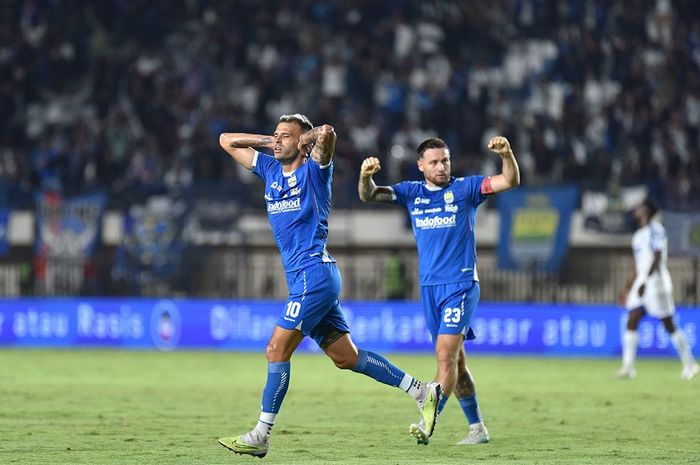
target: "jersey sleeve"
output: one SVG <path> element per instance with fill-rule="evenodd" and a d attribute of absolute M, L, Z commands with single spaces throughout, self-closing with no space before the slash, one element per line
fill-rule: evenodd
<path fill-rule="evenodd" d="M 411 183 L 406 181 L 401 182 L 397 183 L 388 187 L 393 191 L 393 202 L 400 205 L 407 205 L 407 203 L 411 201 L 409 198 L 411 195 Z"/>
<path fill-rule="evenodd" d="M 266 178 L 271 169 L 278 163 L 274 158 L 270 156 L 257 151 L 256 150 L 252 164 L 251 172 L 256 175 L 264 181 L 266 181 Z"/>
<path fill-rule="evenodd" d="M 325 184 L 331 178 L 332 178 L 334 167 L 332 160 L 328 165 L 321 166 L 310 157 L 307 160 L 309 172 L 315 183 L 321 185 Z"/>
<path fill-rule="evenodd" d="M 666 234 L 665 229 L 660 223 L 652 222 L 650 229 L 650 246 L 652 251 L 662 251 L 664 247 L 664 243 L 666 238 Z"/>
<path fill-rule="evenodd" d="M 484 202 L 484 201 L 489 197 L 481 192 L 481 187 L 486 177 L 480 175 L 476 175 L 463 178 L 463 186 L 465 197 L 475 206 L 477 206 Z"/>

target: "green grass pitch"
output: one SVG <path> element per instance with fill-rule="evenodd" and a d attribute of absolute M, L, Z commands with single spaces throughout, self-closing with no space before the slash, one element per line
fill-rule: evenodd
<path fill-rule="evenodd" d="M 679 380 L 680 364 L 677 360 L 641 360 L 638 365 L 638 378 L 632 381 L 613 380 L 610 376 L 619 361 L 474 356 L 469 364 L 476 377 L 482 411 L 493 440 L 489 444 L 469 447 L 453 445 L 466 434 L 464 417 L 455 400 L 449 402 L 429 446 L 417 446 L 407 433 L 409 423 L 419 418 L 413 400 L 401 392 L 354 373 L 337 370 L 324 356 L 296 355 L 293 360 L 291 386 L 273 433 L 270 453 L 263 459 L 234 455 L 217 444 L 217 437 L 247 431 L 257 420 L 261 392 L 267 371 L 263 354 L 192 352 L 157 353 L 153 352 L 0 350 L 0 463 L 5 464 L 312 464 L 588 464 L 697 463 L 700 459 L 700 378 L 689 382 Z M 421 378 L 432 377 L 435 363 L 429 355 L 389 357 L 398 365 Z"/>

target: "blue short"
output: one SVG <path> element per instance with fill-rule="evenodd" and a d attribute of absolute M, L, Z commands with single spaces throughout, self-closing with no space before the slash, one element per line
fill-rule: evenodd
<path fill-rule="evenodd" d="M 421 296 L 427 328 L 435 344 L 438 334 L 463 334 L 468 341 L 476 338 L 470 326 L 471 320 L 480 296 L 480 286 L 478 281 L 471 281 L 439 285 L 421 286 Z"/>
<path fill-rule="evenodd" d="M 290 292 L 288 299 L 278 320 L 276 325 L 289 330 L 296 329 L 300 331 L 306 336 L 310 336 L 322 348 L 338 339 L 342 334 L 349 333 L 349 328 L 344 316 L 338 299 L 341 287 L 341 278 L 340 273 L 335 263 L 319 263 L 310 267 L 294 272 L 287 273 L 287 281 Z M 336 339 L 326 341 L 327 337 Z"/>

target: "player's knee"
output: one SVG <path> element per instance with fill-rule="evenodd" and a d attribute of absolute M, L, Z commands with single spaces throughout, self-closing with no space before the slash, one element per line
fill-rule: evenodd
<path fill-rule="evenodd" d="M 286 352 L 277 344 L 269 343 L 266 348 L 265 354 L 268 362 L 284 362 L 289 360 L 286 357 Z"/>
<path fill-rule="evenodd" d="M 627 329 L 631 331 L 636 331 L 638 327 L 639 322 L 641 319 L 643 315 L 642 313 L 636 310 L 629 313 L 627 323 Z"/>
<path fill-rule="evenodd" d="M 345 370 L 350 370 L 354 369 L 357 364 L 358 357 L 358 353 L 356 351 L 342 350 L 344 351 L 326 352 L 329 357 L 337 368 Z"/>
<path fill-rule="evenodd" d="M 675 325 L 672 319 L 670 318 L 666 318 L 662 320 L 662 321 L 665 328 L 668 333 L 671 334 L 675 333 L 676 329 Z"/>
<path fill-rule="evenodd" d="M 347 357 L 336 357 L 332 358 L 333 362 L 337 368 L 344 370 L 350 370 L 354 368 L 356 364 L 356 360 L 352 360 L 351 358 Z"/>
<path fill-rule="evenodd" d="M 439 367 L 446 369 L 456 369 L 459 357 L 459 352 L 447 347 L 440 347 L 436 349 L 436 357 Z"/>

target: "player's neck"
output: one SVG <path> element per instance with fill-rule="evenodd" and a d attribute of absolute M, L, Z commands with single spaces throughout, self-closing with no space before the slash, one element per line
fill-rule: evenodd
<path fill-rule="evenodd" d="M 283 174 L 291 173 L 301 166 L 304 162 L 304 158 L 300 156 L 296 158 L 288 163 L 286 163 L 282 162 L 282 170 Z"/>
<path fill-rule="evenodd" d="M 426 178 L 425 177 L 425 182 L 427 187 L 431 190 L 437 190 L 445 188 L 449 183 L 449 181 L 441 185 L 432 182 Z"/>

